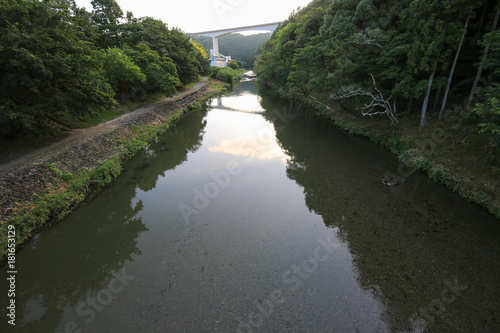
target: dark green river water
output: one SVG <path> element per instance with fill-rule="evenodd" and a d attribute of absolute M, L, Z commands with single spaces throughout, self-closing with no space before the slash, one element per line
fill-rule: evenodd
<path fill-rule="evenodd" d="M 4 313 L 0 322 L 0 332 L 354 332 L 500 332 L 499 262 L 500 242 L 499 223 L 483 210 L 464 201 L 450 191 L 401 165 L 391 154 L 367 140 L 347 135 L 303 106 L 257 91 L 255 82 L 241 83 L 232 93 L 211 102 L 211 106 L 188 114 L 158 140 L 125 164 L 125 170 L 116 182 L 76 210 L 62 222 L 47 228 L 33 239 L 17 254 L 16 307 L 16 327 L 10 326 Z M 1 269 L 2 276 L 0 301 L 4 312 L 8 304 L 6 279 L 8 268 L 4 265 Z M 398 179 L 399 185 L 392 187 L 381 184 L 387 178 Z"/>

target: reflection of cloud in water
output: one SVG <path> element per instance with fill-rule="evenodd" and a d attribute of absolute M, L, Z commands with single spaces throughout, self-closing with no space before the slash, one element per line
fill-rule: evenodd
<path fill-rule="evenodd" d="M 214 146 L 207 148 L 211 152 L 220 152 L 230 154 L 237 156 L 242 156 L 251 158 L 255 157 L 261 160 L 268 160 L 276 158 L 280 159 L 283 164 L 285 164 L 291 159 L 280 147 L 276 142 L 274 135 L 263 131 L 262 135 L 254 136 L 241 136 L 234 139 L 222 140 L 218 146 Z"/>

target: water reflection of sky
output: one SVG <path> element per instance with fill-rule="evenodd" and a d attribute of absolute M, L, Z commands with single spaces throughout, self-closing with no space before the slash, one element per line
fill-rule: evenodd
<path fill-rule="evenodd" d="M 277 142 L 273 125 L 268 122 L 262 117 L 258 115 L 248 114 L 215 109 L 210 112 L 210 118 L 215 119 L 211 122 L 223 123 L 220 118 L 228 119 L 233 119 L 238 126 L 229 128 L 220 129 L 216 131 L 217 135 L 208 147 L 209 151 L 215 153 L 223 153 L 262 160 L 279 159 L 284 165 L 288 162 L 290 158 L 282 149 Z"/>
<path fill-rule="evenodd" d="M 254 157 L 263 160 L 267 160 L 277 158 L 281 160 L 284 165 L 291 158 L 283 152 L 279 146 L 277 146 L 275 141 L 267 140 L 263 140 L 257 135 L 252 137 L 244 136 L 243 135 L 234 139 L 220 141 L 220 145 L 208 147 L 210 152 L 220 152 L 240 156 L 253 158 Z"/>
<path fill-rule="evenodd" d="M 281 148 L 277 142 L 274 126 L 265 120 L 263 117 L 249 114 L 247 113 L 261 113 L 265 111 L 261 105 L 261 97 L 257 94 L 250 90 L 245 89 L 245 82 L 228 95 L 219 97 L 214 99 L 211 104 L 213 109 L 210 113 L 210 118 L 217 118 L 210 123 L 227 124 L 227 118 L 232 119 L 231 123 L 238 124 L 238 127 L 229 127 L 221 128 L 213 133 L 217 133 L 217 137 L 208 147 L 208 151 L 216 153 L 223 153 L 262 160 L 279 159 L 284 165 L 288 162 L 290 158 Z"/>

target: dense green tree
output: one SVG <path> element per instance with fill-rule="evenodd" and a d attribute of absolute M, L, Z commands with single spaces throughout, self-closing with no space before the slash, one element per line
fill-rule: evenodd
<path fill-rule="evenodd" d="M 93 7 L 92 16 L 92 20 L 99 32 L 99 46 L 105 48 L 115 46 L 120 46 L 119 41 L 122 28 L 121 23 L 121 19 L 123 19 L 123 12 L 118 4 L 115 0 L 92 0 L 91 3 Z"/>
<path fill-rule="evenodd" d="M 486 32 L 490 32 L 496 9 L 496 1 L 460 0 L 385 0 L 315 0 L 306 7 L 294 13 L 276 30 L 271 39 L 260 48 L 256 57 L 256 71 L 262 81 L 282 91 L 304 94 L 329 102 L 328 96 L 356 96 L 356 102 L 365 103 L 366 96 L 390 96 L 395 111 L 397 105 L 411 111 L 420 103 L 421 125 L 426 125 L 429 108 L 440 104 L 442 91 L 455 102 L 463 100 L 464 92 L 473 81 L 474 63 L 478 63 L 481 53 L 477 43 Z M 481 78 L 493 90 L 496 77 L 491 66 Z M 498 58 L 494 53 L 484 64 L 494 61 Z M 351 94 L 338 94 L 350 90 Z M 492 50 L 496 42 L 490 42 Z M 352 92 L 367 92 L 360 95 Z M 478 91 L 488 91 L 483 87 Z M 374 87 L 372 75 L 376 82 Z"/>
<path fill-rule="evenodd" d="M 182 85 L 177 74 L 177 71 L 172 59 L 166 56 L 161 57 L 158 52 L 151 50 L 145 43 L 141 43 L 131 48 L 125 49 L 124 53 L 132 59 L 134 63 L 138 65 L 146 76 L 146 84 L 144 85 L 150 92 L 158 91 L 169 96 L 175 93 L 177 88 L 178 88 Z"/>
<path fill-rule="evenodd" d="M 171 58 L 177 66 L 177 71 L 180 79 L 183 84 L 187 84 L 196 80 L 200 74 L 208 69 L 199 62 L 204 62 L 209 61 L 202 56 L 202 55 L 194 46 L 186 35 L 178 29 L 171 29 L 169 32 L 170 42 L 167 47 L 166 54 Z"/>
<path fill-rule="evenodd" d="M 187 84 L 198 79 L 198 75 L 202 74 L 207 75 L 210 68 L 209 61 L 195 46 L 184 33 L 177 29 L 170 29 L 160 20 L 147 17 L 140 19 L 133 19 L 133 17 L 129 17 L 124 39 L 124 45 L 133 46 L 142 43 L 148 46 L 151 50 L 155 51 L 162 57 L 166 56 L 172 59 L 176 67 L 177 73 L 182 84 Z"/>
<path fill-rule="evenodd" d="M 467 102 L 467 107 L 470 107 L 474 97 L 483 69 L 488 59 L 488 54 L 491 44 L 491 42 L 487 36 L 489 36 L 488 33 L 485 37 L 485 41 L 483 41 L 484 47 L 483 55 L 479 64 L 478 70 Z M 492 35 L 494 35 L 496 31 L 497 26 L 500 15 L 500 7 L 497 7 L 496 13 L 493 24 Z"/>
<path fill-rule="evenodd" d="M 455 0 L 448 3 L 438 0 L 426 1 L 424 6 L 420 0 L 414 0 L 409 3 L 407 8 L 402 12 L 402 19 L 407 23 L 409 30 L 413 36 L 413 42 L 408 54 L 408 64 L 411 71 L 420 82 L 417 86 L 422 90 L 426 86 L 426 91 L 422 108 L 421 119 L 420 125 L 423 126 L 427 124 L 426 115 L 429 98 L 434 78 L 436 74 L 444 76 L 451 66 L 453 51 L 458 43 L 465 29 L 464 25 L 468 17 L 472 15 L 479 2 L 468 0 Z"/>
<path fill-rule="evenodd" d="M 496 30 L 485 34 L 479 45 L 486 47 L 489 46 L 488 57 L 482 61 L 483 70 L 489 73 L 491 84 L 479 90 L 479 96 L 483 101 L 475 105 L 474 112 L 480 116 L 481 120 L 479 124 L 481 133 L 488 133 L 490 136 L 491 159 L 500 152 L 500 64 L 500 30 Z"/>
<path fill-rule="evenodd" d="M 312 90 L 319 94 L 324 94 L 328 95 L 330 92 L 328 84 L 325 83 L 330 79 L 329 70 L 333 70 L 336 63 L 338 49 L 330 48 L 325 48 L 322 42 L 324 39 L 317 35 L 313 40 L 305 46 L 298 49 L 293 59 L 292 68 L 287 80 L 287 87 L 293 88 L 308 96 Z M 324 64 L 328 64 L 326 68 Z"/>
<path fill-rule="evenodd" d="M 101 110 L 111 108 L 117 105 L 115 98 L 125 100 L 133 96 L 146 97 L 148 93 L 174 94 L 180 86 L 197 80 L 199 75 L 209 73 L 209 61 L 181 31 L 168 28 L 162 21 L 149 18 L 136 18 L 130 12 L 125 16 L 115 0 L 94 0 L 92 13 L 78 7 L 73 0 L 0 0 L 0 67 L 0 132 L 5 136 L 48 132 L 54 122 L 64 122 L 90 114 L 97 115 Z"/>
<path fill-rule="evenodd" d="M 481 117 L 481 122 L 479 123 L 480 133 L 488 133 L 490 136 L 490 159 L 493 160 L 495 156 L 499 153 L 500 149 L 500 101 L 496 94 L 496 96 L 490 96 L 484 103 L 480 103 L 475 106 L 474 112 Z"/>
<path fill-rule="evenodd" d="M 109 48 L 103 55 L 103 74 L 117 95 L 130 94 L 134 93 L 146 79 L 146 75 L 142 73 L 141 68 L 135 64 L 131 58 L 124 53 L 124 51 L 115 47 L 113 48 Z"/>
<path fill-rule="evenodd" d="M 4 108 L 0 117 L 0 122 L 5 128 L 4 133 L 11 133 L 21 134 L 27 131 L 39 133 L 47 129 L 47 119 L 60 118 L 61 114 L 77 114 L 95 112 L 103 107 L 113 106 L 113 90 L 99 72 L 100 67 L 98 54 L 90 43 L 80 40 L 81 32 L 73 22 L 72 3 L 64 1 L 1 0 L 0 25 L 0 65 L 3 69 L 0 73 L 0 103 Z"/>
<path fill-rule="evenodd" d="M 231 60 L 229 64 L 229 68 L 230 67 L 233 69 L 238 70 L 236 69 L 241 69 L 243 66 L 242 62 L 238 60 Z"/>

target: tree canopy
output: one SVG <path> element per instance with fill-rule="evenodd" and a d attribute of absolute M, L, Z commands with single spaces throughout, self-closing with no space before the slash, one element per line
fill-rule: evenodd
<path fill-rule="evenodd" d="M 172 95 L 181 86 L 197 80 L 200 74 L 208 75 L 210 66 L 199 45 L 194 45 L 184 33 L 177 29 L 170 29 L 160 20 L 147 17 L 136 19 L 130 11 L 125 15 L 115 0 L 93 0 L 91 13 L 77 6 L 73 0 L 0 0 L 0 67 L 0 130 L 3 135 L 18 136 L 30 133 L 40 134 L 49 131 L 51 122 L 91 114 L 97 114 L 133 97 L 143 98 L 150 93 Z"/>
<path fill-rule="evenodd" d="M 483 53 L 483 46 L 489 45 L 489 55 L 485 61 L 481 82 L 475 96 L 477 102 L 484 102 L 498 93 L 498 48 L 498 29 L 492 28 L 499 1 L 457 0 L 407 0 L 403 1 L 353 0 L 314 0 L 306 7 L 294 13 L 276 30 L 271 39 L 259 49 L 256 64 L 257 73 L 262 81 L 285 93 L 296 93 L 313 96 L 327 102 L 333 97 L 355 96 L 358 101 L 360 94 L 353 94 L 357 91 L 373 92 L 377 89 L 401 110 L 419 110 L 422 114 L 421 126 L 426 124 L 426 114 L 430 100 L 441 101 L 448 79 L 452 79 L 449 93 L 450 99 L 456 103 L 461 103 L 470 90 Z M 496 104 L 491 101 L 482 105 L 483 109 Z M 377 83 L 374 88 L 372 74 Z M 350 90 L 351 94 L 340 94 Z"/>

